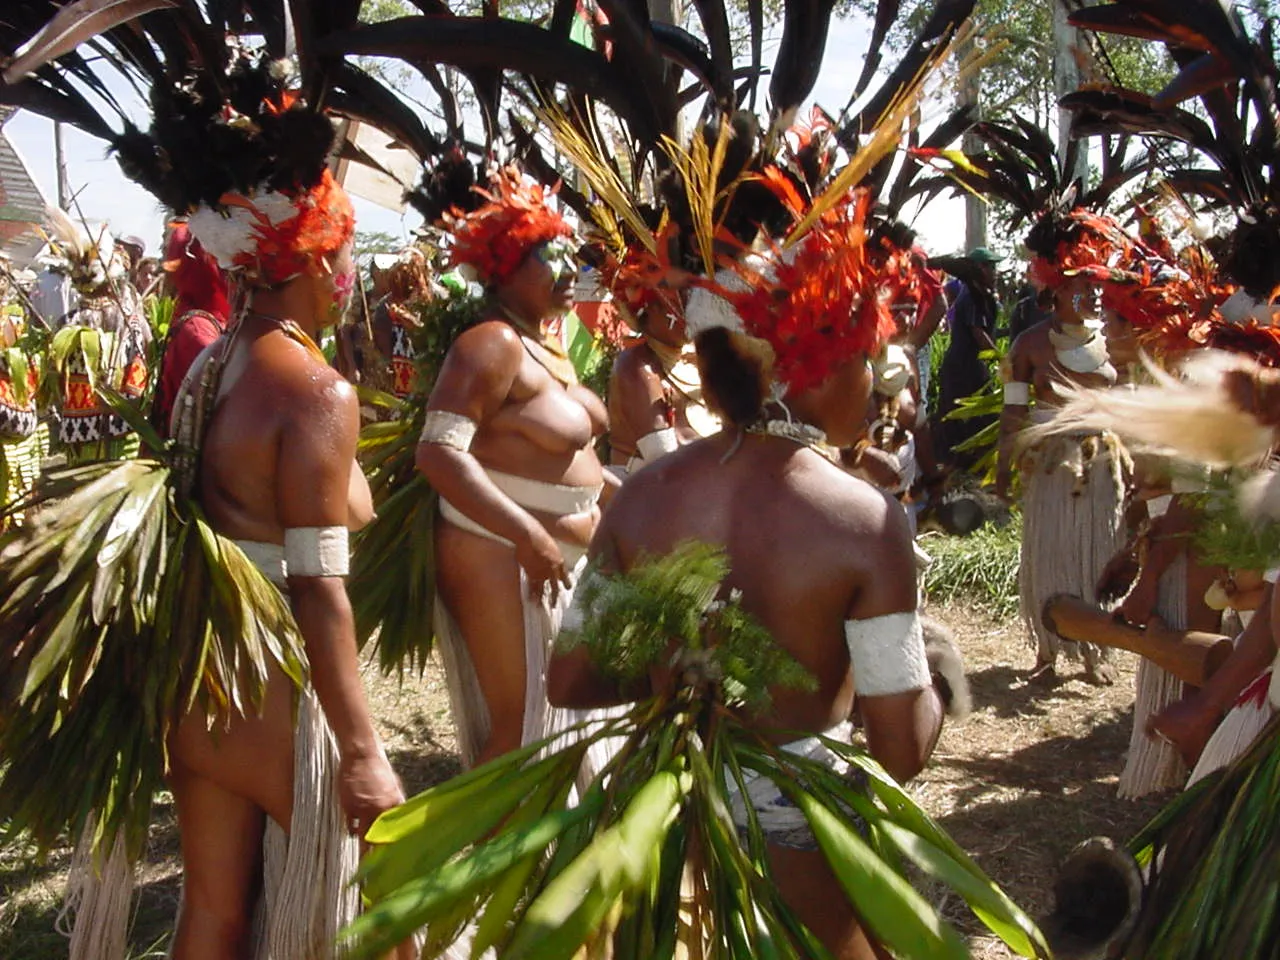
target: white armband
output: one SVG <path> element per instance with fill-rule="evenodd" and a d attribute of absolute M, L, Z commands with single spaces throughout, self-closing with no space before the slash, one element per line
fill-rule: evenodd
<path fill-rule="evenodd" d="M 419 443 L 431 443 L 450 447 L 464 453 L 469 451 L 478 428 L 478 424 L 468 417 L 448 411 L 431 410 L 426 413 L 423 429 L 419 439 Z"/>
<path fill-rule="evenodd" d="M 286 528 L 284 539 L 284 558 L 286 575 L 290 577 L 338 577 L 347 576 L 349 568 L 348 531 L 345 526 Z"/>
<path fill-rule="evenodd" d="M 678 449 L 679 443 L 675 427 L 667 427 L 650 433 L 638 439 L 636 445 L 639 456 L 650 463 Z"/>
<path fill-rule="evenodd" d="M 1025 382 L 1011 381 L 1003 384 L 1003 399 L 1004 405 L 1016 405 L 1027 406 L 1030 401 L 1030 384 Z"/>
<path fill-rule="evenodd" d="M 890 614 L 863 620 L 847 620 L 844 625 L 854 679 L 855 692 L 865 696 L 881 696 L 928 688 L 932 682 L 925 651 L 921 625 L 917 611 Z"/>

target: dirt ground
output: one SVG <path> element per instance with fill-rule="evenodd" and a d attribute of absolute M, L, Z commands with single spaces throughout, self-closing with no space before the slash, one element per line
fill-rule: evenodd
<path fill-rule="evenodd" d="M 964 652 L 974 693 L 974 713 L 964 722 L 946 726 L 931 766 L 913 785 L 918 800 L 1033 917 L 1048 909 L 1054 866 L 1081 840 L 1097 834 L 1128 838 L 1160 807 L 1160 797 L 1137 803 L 1117 800 L 1114 791 L 1129 737 L 1134 663 L 1126 653 L 1119 662 L 1119 680 L 1113 688 L 1094 688 L 1081 681 L 1079 664 L 1061 663 L 1058 679 L 1029 685 L 1024 678 L 1033 658 L 1017 623 L 996 621 L 969 609 L 949 605 L 930 611 L 953 627 Z M 389 753 L 412 794 L 458 771 L 443 675 L 434 668 L 421 680 L 400 685 L 369 672 L 370 691 Z M 31 850 L 13 842 L 0 844 L 0 958 L 7 960 L 52 960 L 66 956 L 66 942 L 55 930 L 70 852 L 64 848 L 38 863 Z M 177 836 L 170 805 L 162 799 L 154 823 L 131 942 L 133 958 L 162 958 L 178 900 Z M 962 903 L 953 898 L 941 904 L 946 915 L 970 935 L 975 960 L 997 960 L 1011 955 L 991 938 L 981 936 Z"/>

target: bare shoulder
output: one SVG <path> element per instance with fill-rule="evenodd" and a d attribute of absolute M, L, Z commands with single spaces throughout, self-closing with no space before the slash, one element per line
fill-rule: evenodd
<path fill-rule="evenodd" d="M 272 405 L 283 411 L 292 419 L 308 418 L 320 414 L 339 415 L 358 411 L 358 403 L 354 387 L 336 370 L 316 355 L 313 349 L 289 337 L 277 337 L 260 356 L 262 374 L 271 393 Z"/>
<path fill-rule="evenodd" d="M 620 378 L 634 379 L 656 374 L 653 354 L 643 342 L 620 351 L 614 361 L 612 371 L 614 376 Z"/>
<path fill-rule="evenodd" d="M 855 531 L 862 536 L 881 532 L 895 536 L 909 530 L 904 511 L 900 503 L 876 486 L 832 464 L 829 469 L 823 469 L 817 480 L 824 494 L 814 501 L 816 509 L 829 513 L 833 525 Z"/>
<path fill-rule="evenodd" d="M 519 334 L 510 324 L 498 319 L 493 319 L 480 322 L 468 328 L 458 335 L 449 349 L 449 357 L 481 364 L 519 360 L 524 352 Z"/>

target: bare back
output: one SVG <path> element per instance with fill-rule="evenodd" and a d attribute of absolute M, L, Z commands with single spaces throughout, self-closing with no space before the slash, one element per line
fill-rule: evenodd
<path fill-rule="evenodd" d="M 689 538 L 725 546 L 733 569 L 725 587 L 742 591 L 742 603 L 820 683 L 817 693 L 774 690 L 774 716 L 764 722 L 779 729 L 824 731 L 851 714 L 853 686 L 843 621 L 915 609 L 916 597 L 914 562 L 906 520 L 901 508 L 866 483 L 851 477 L 816 453 L 785 441 L 748 435 L 726 463 L 720 462 L 734 440 L 730 433 L 688 445 L 630 479 L 607 512 L 597 544 L 624 570 L 646 555 L 661 555 Z"/>
<path fill-rule="evenodd" d="M 317 497 L 316 489 L 281 489 L 281 455 L 287 455 L 298 417 L 307 417 L 311 435 L 323 435 L 328 449 L 307 451 L 308 455 L 352 464 L 346 511 L 333 510 L 355 528 L 371 518 L 369 489 L 354 459 L 358 417 L 354 389 L 308 348 L 273 325 L 248 322 L 234 338 L 223 370 L 216 406 L 201 450 L 200 500 L 214 527 L 229 537 L 282 544 L 285 525 L 280 518 L 280 497 Z"/>

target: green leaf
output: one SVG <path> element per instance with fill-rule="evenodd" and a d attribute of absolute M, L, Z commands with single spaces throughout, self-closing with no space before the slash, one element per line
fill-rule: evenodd
<path fill-rule="evenodd" d="M 888 820 L 882 820 L 873 827 L 927 875 L 946 884 L 961 896 L 982 922 L 1019 956 L 1037 958 L 1048 957 L 1050 952 L 1047 943 L 1033 921 L 1019 908 L 991 880 L 975 875 L 967 864 L 961 863 L 919 835 Z"/>
<path fill-rule="evenodd" d="M 886 948 L 905 960 L 967 960 L 969 952 L 962 938 L 940 918 L 934 909 L 899 875 L 891 870 L 856 832 L 802 790 L 791 797 L 805 814 L 821 849 L 844 891 L 865 925 Z"/>
<path fill-rule="evenodd" d="M 622 893 L 642 887 L 653 864 L 652 849 L 661 846 L 680 809 L 681 802 L 693 782 L 689 776 L 662 771 L 651 778 L 631 800 L 617 825 L 597 835 L 583 852 L 536 897 L 514 932 L 505 957 L 509 960 L 531 957 L 547 960 L 572 959 L 580 947 L 594 935 Z"/>

